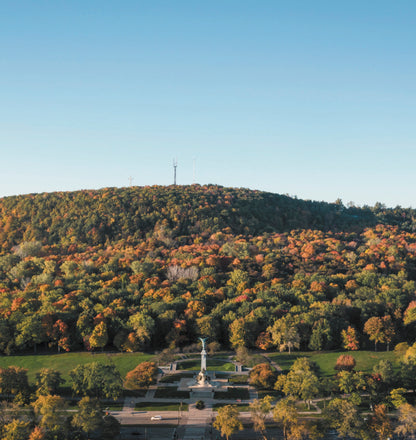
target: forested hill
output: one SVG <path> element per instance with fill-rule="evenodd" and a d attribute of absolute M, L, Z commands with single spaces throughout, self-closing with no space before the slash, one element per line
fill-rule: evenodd
<path fill-rule="evenodd" d="M 40 343 L 44 350 L 113 349 L 128 351 L 185 347 L 203 336 L 225 347 L 265 348 L 282 346 L 279 338 L 286 334 L 295 335 L 301 348 L 315 350 L 370 346 L 370 340 L 386 344 L 408 341 L 413 343 L 416 337 L 416 236 L 413 210 L 387 209 L 380 205 L 373 208 L 347 208 L 340 203 L 307 202 L 284 196 L 250 190 L 195 185 L 189 186 L 108 189 L 9 197 L 0 200 L 0 355 L 36 349 Z"/>
<path fill-rule="evenodd" d="M 402 229 L 409 230 L 415 225 L 415 211 L 401 209 L 389 210 L 380 205 L 373 208 L 347 208 L 341 204 L 309 201 L 305 201 L 281 195 L 245 189 L 234 189 L 211 185 L 205 186 L 194 185 L 190 186 L 160 186 L 119 188 L 21 195 L 0 199 L 0 241 L 5 251 L 24 241 L 38 240 L 44 245 L 67 245 L 71 243 L 94 245 L 113 243 L 122 240 L 136 243 L 154 233 L 165 241 L 174 240 L 180 242 L 186 240 L 185 236 L 196 235 L 206 236 L 225 229 L 231 234 L 258 235 L 267 232 L 283 232 L 295 229 L 313 229 L 326 231 L 357 230 L 380 223 L 399 225 Z"/>

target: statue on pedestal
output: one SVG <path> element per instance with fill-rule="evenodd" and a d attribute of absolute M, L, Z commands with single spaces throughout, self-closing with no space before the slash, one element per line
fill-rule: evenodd
<path fill-rule="evenodd" d="M 205 348 L 206 340 L 209 338 L 199 338 L 202 344 L 201 359 L 201 368 L 200 372 L 197 377 L 196 380 L 200 385 L 204 385 L 207 382 L 209 382 L 209 378 L 206 372 L 206 360 L 207 354 Z"/>

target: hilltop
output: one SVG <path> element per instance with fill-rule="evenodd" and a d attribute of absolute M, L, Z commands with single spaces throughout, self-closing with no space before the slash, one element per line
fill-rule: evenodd
<path fill-rule="evenodd" d="M 342 204 L 300 200 L 282 195 L 244 189 L 226 188 L 212 185 L 202 186 L 187 186 L 110 188 L 69 192 L 62 192 L 22 195 L 0 199 L 0 240 L 3 249 L 7 250 L 23 241 L 37 240 L 43 244 L 63 246 L 72 243 L 93 245 L 115 243 L 121 240 L 136 243 L 156 232 L 171 239 L 178 239 L 182 242 L 192 235 L 206 236 L 225 229 L 231 234 L 260 235 L 264 233 L 283 232 L 295 229 L 315 229 L 325 231 L 357 231 L 378 223 L 399 225 L 401 229 L 408 230 L 415 226 L 415 210 L 387 209 L 380 205 L 373 208 L 346 207 Z"/>

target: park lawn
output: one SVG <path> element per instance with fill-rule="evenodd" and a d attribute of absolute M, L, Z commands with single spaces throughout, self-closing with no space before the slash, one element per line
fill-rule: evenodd
<path fill-rule="evenodd" d="M 209 359 L 207 361 L 207 371 L 235 371 L 235 366 L 231 362 L 227 362 L 223 360 Z M 199 371 L 201 367 L 201 360 L 191 360 L 187 361 L 177 362 L 177 370 L 184 370 Z"/>
<path fill-rule="evenodd" d="M 104 407 L 103 410 L 106 411 L 106 410 L 111 411 L 122 411 L 124 406 L 123 402 L 114 402 L 116 403 L 111 403 Z"/>
<path fill-rule="evenodd" d="M 250 406 L 247 404 L 233 404 L 233 406 L 236 406 L 239 412 L 246 412 L 250 411 Z M 216 410 L 219 408 L 229 405 L 231 405 L 227 403 L 216 403 L 213 405 L 213 409 Z"/>
<path fill-rule="evenodd" d="M 156 398 L 160 398 L 187 399 L 191 396 L 189 391 L 179 391 L 176 387 L 172 386 L 174 387 L 158 387 L 155 392 L 154 397 Z"/>
<path fill-rule="evenodd" d="M 275 390 L 258 390 L 258 399 L 261 399 L 267 396 L 271 396 L 274 400 L 276 400 L 282 397 L 282 392 Z"/>
<path fill-rule="evenodd" d="M 228 386 L 227 391 L 218 391 L 214 392 L 214 399 L 223 400 L 227 400 L 238 399 L 245 400 L 249 399 L 249 392 L 247 388 L 233 387 L 229 387 Z"/>
<path fill-rule="evenodd" d="M 180 407 L 182 411 L 188 411 L 188 404 L 184 403 L 180 404 L 181 403 L 158 402 L 140 402 L 135 404 L 135 411 L 179 411 Z"/>
<path fill-rule="evenodd" d="M 37 372 L 43 368 L 50 368 L 59 371 L 64 379 L 69 383 L 69 372 L 78 365 L 83 364 L 87 364 L 93 362 L 114 363 L 123 378 L 124 378 L 127 372 L 135 368 L 139 363 L 151 360 L 153 356 L 149 354 L 137 353 L 101 353 L 79 352 L 72 352 L 70 353 L 47 354 L 9 356 L 0 356 L 0 368 L 4 368 L 10 366 L 16 366 L 28 369 L 29 382 L 33 383 Z"/>
<path fill-rule="evenodd" d="M 375 352 L 373 351 L 338 351 L 334 352 L 309 352 L 275 353 L 268 356 L 281 367 L 285 373 L 287 372 L 295 360 L 300 357 L 306 357 L 318 364 L 320 376 L 332 376 L 336 374 L 334 368 L 337 358 L 343 354 L 348 354 L 353 356 L 356 361 L 356 370 L 370 373 L 375 365 L 381 360 L 388 360 L 392 362 L 394 367 L 397 362 L 397 357 L 393 351 L 388 352 L 384 351 Z"/>
<path fill-rule="evenodd" d="M 244 375 L 238 374 L 240 375 L 233 375 L 228 378 L 228 382 L 231 384 L 236 384 L 245 385 L 248 383 L 248 379 L 249 379 L 248 375 Z"/>
<path fill-rule="evenodd" d="M 194 375 L 194 373 L 190 372 L 186 373 L 186 372 L 182 373 L 177 373 L 164 375 L 159 381 L 159 383 L 173 383 L 178 382 L 183 378 L 192 378 Z"/>

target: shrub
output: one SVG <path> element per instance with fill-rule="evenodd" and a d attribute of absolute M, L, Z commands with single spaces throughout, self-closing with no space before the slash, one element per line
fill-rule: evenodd
<path fill-rule="evenodd" d="M 355 367 L 356 363 L 356 362 L 353 356 L 349 355 L 340 355 L 337 360 L 334 369 L 338 371 L 353 371 Z"/>

